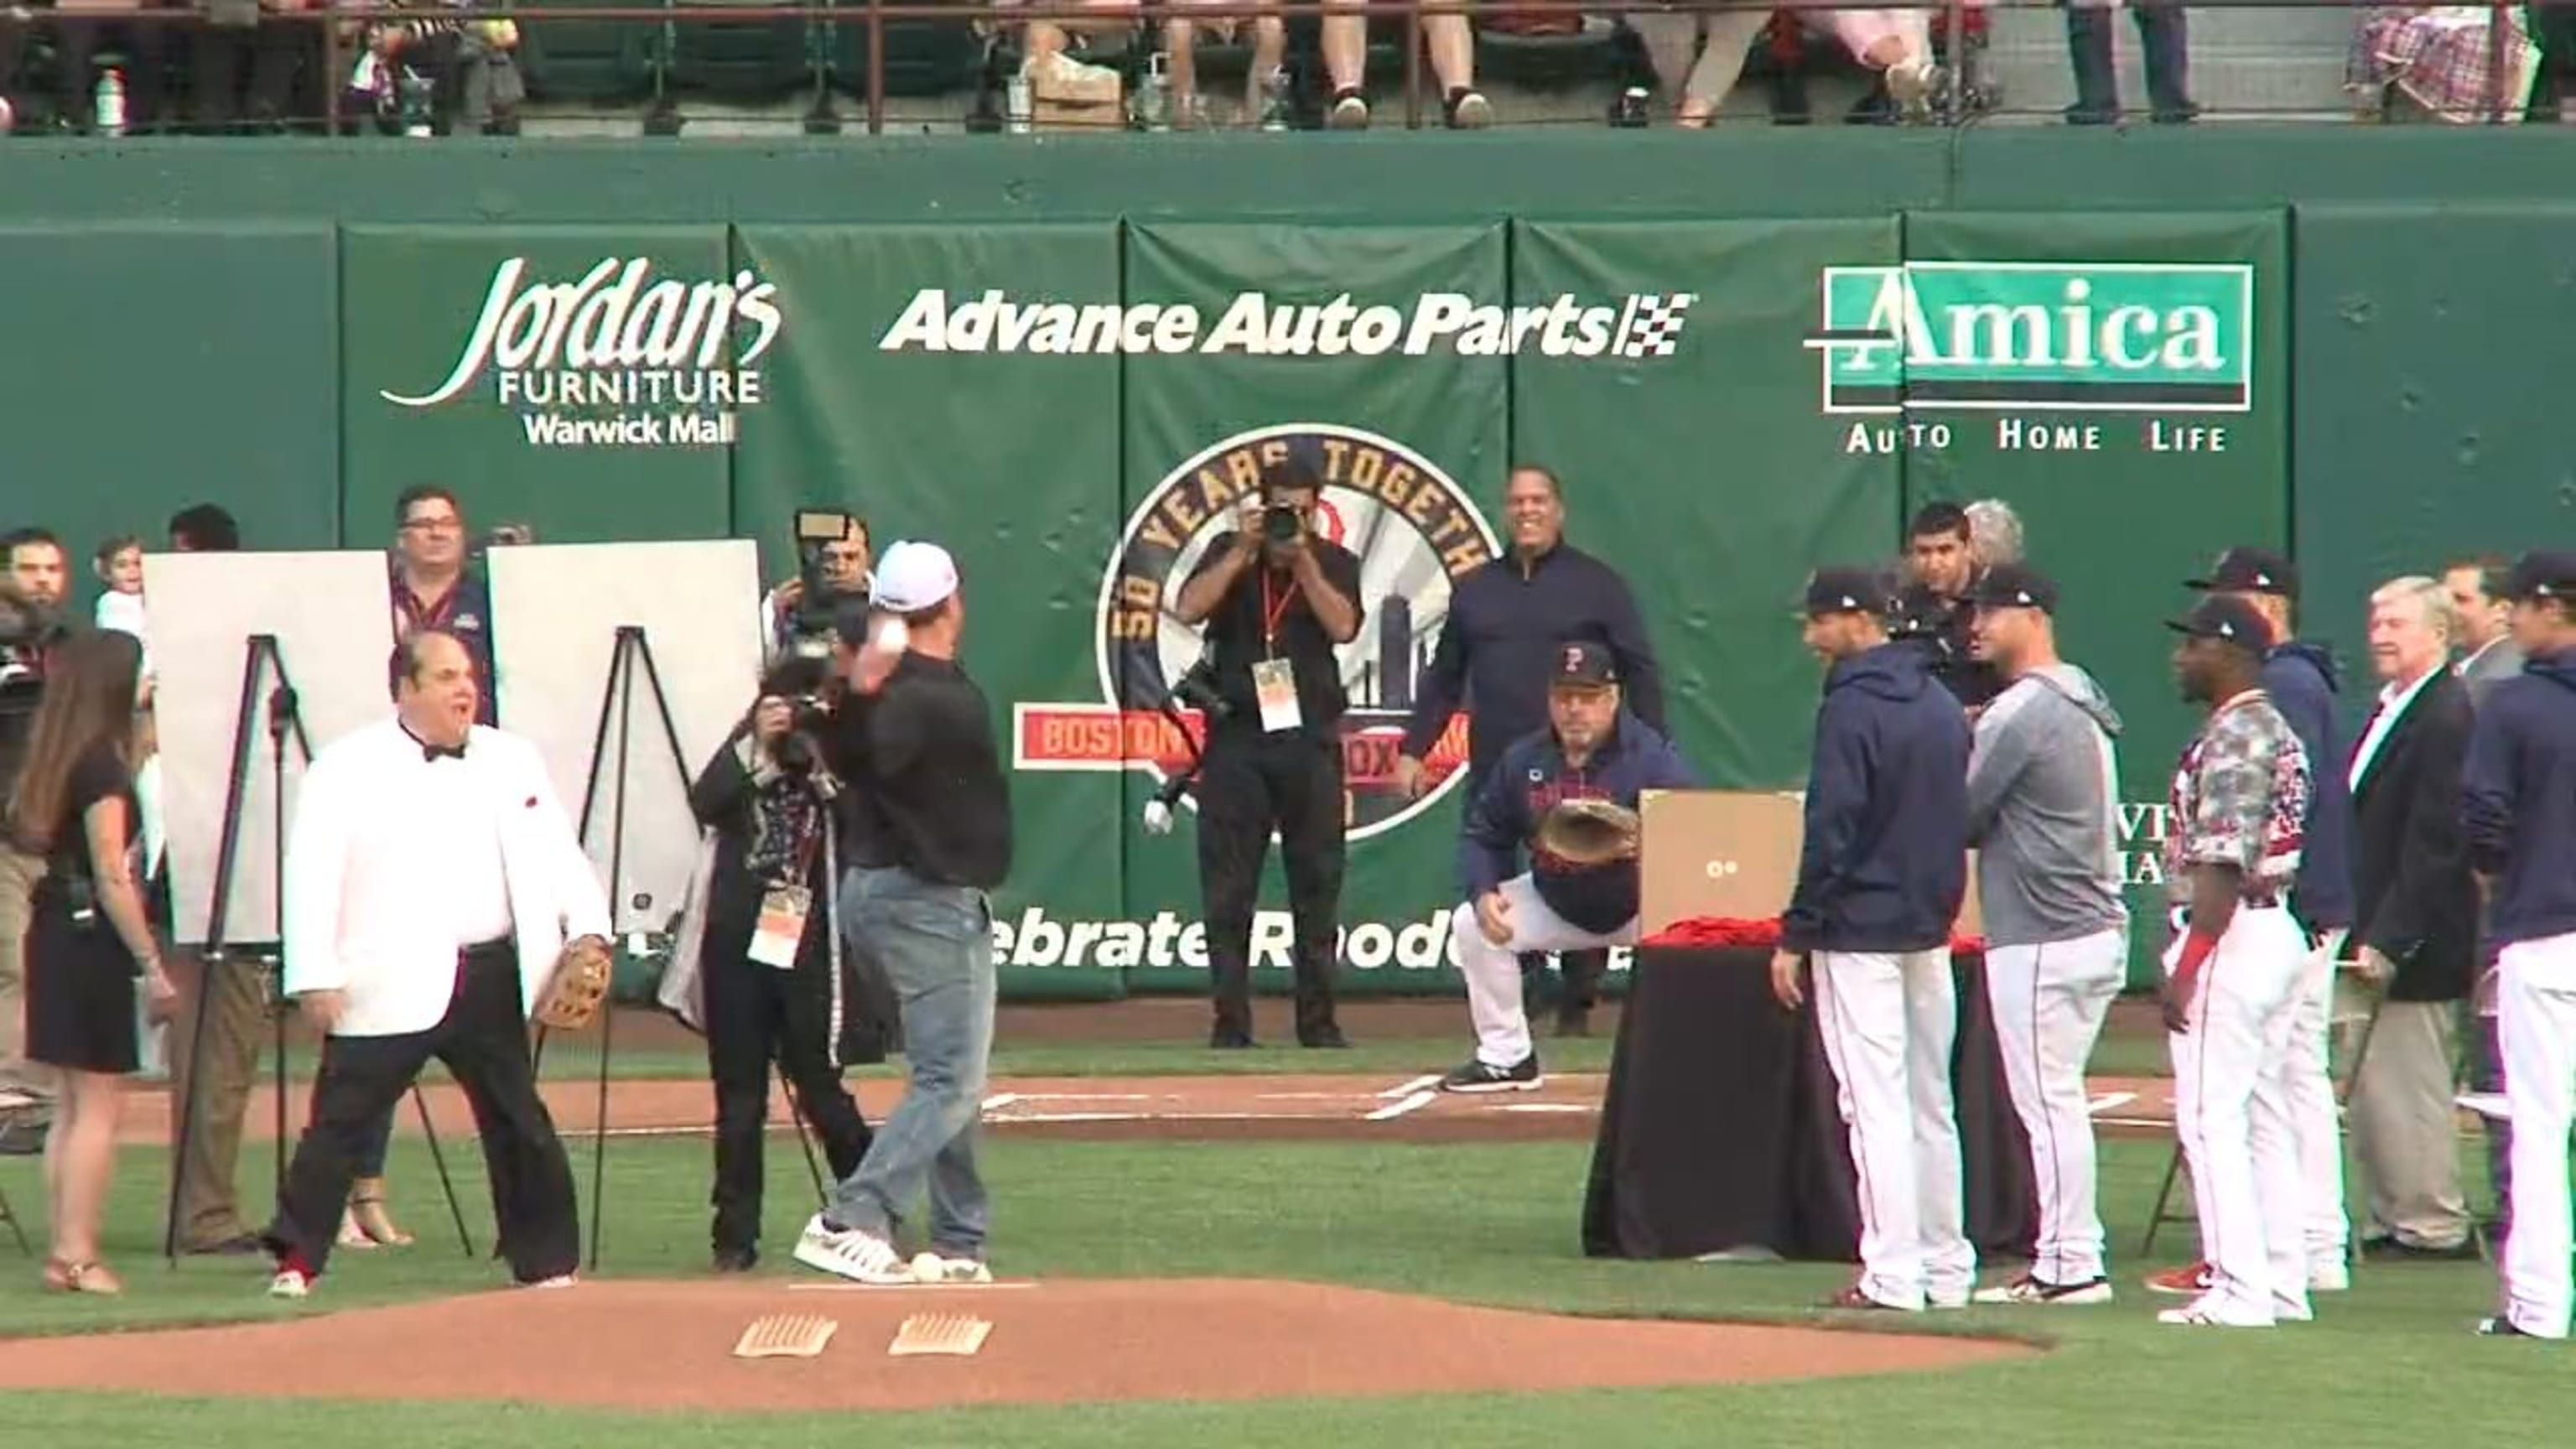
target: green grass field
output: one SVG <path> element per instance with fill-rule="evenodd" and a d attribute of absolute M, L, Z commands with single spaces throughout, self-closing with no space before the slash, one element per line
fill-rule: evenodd
<path fill-rule="evenodd" d="M 1954 1372 L 1741 1388 L 991 1410 L 871 1416 L 863 1431 L 894 1443 L 991 1446 L 1416 1445 L 1947 1445 L 2408 1446 L 2473 1428 L 2480 1442 L 2556 1444 L 2576 1412 L 2576 1364 L 2562 1346 L 2476 1339 L 2466 1329 L 2492 1298 L 2492 1272 L 2478 1264 L 2364 1268 L 2351 1294 L 2320 1297 L 2320 1321 L 2261 1334 L 2161 1327 L 2132 1258 L 2167 1146 L 2135 1140 L 2107 1143 L 2103 1181 L 2124 1298 L 2107 1308 L 1986 1310 L 1907 1321 L 1908 1328 L 2040 1339 L 2052 1350 L 2031 1360 Z M 1817 1322 L 1806 1306 L 1844 1281 L 1839 1267 L 1602 1263 L 1580 1257 L 1575 1231 L 1587 1145 L 1085 1144 L 1002 1138 L 986 1154 L 997 1197 L 995 1264 L 1008 1276 L 1233 1275 L 1332 1281 L 1490 1304 L 1589 1313 Z M 467 1449 L 487 1445 L 604 1449 L 636 1443 L 733 1449 L 818 1444 L 858 1426 L 810 1416 L 648 1418 L 546 1409 L 425 1403 L 391 1414 L 370 1406 L 20 1392 L 0 1400 L 6 1443 L 233 1449 L 284 1442 L 351 1442 L 373 1449 Z M 418 1247 L 341 1257 L 324 1292 L 303 1306 L 266 1301 L 257 1265 L 190 1259 L 173 1272 L 154 1259 L 162 1158 L 132 1151 L 119 1187 L 111 1254 L 130 1284 L 120 1301 L 43 1294 L 32 1261 L 0 1281 L 0 1333 L 70 1333 L 178 1322 L 315 1313 L 496 1283 L 495 1266 L 463 1260 L 438 1205 L 425 1152 L 404 1139 L 395 1169 Z M 671 1277 L 704 1271 L 706 1144 L 696 1139 L 612 1142 L 602 1275 Z M 772 1138 L 769 1272 L 793 1273 L 782 1248 L 813 1198 L 791 1138 Z M 0 1183 L 25 1210 L 42 1195 L 32 1159 L 0 1159 Z M 480 1243 L 490 1238 L 475 1162 L 459 1178 Z M 2186 1229 L 2160 1243 L 2168 1260 L 2191 1251 Z M 587 1206 L 588 1144 L 575 1144 Z M 265 1151 L 250 1152 L 250 1178 L 268 1171 Z"/>

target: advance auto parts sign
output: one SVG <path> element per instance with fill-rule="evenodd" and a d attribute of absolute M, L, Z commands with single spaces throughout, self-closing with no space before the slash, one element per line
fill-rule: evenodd
<path fill-rule="evenodd" d="M 1018 704 L 1015 709 L 1014 767 L 1026 770 L 1141 770 L 1163 783 L 1188 763 L 1205 726 L 1194 711 L 1181 711 L 1190 733 L 1186 739 L 1163 711 L 1169 684 L 1202 657 L 1203 631 L 1179 623 L 1169 610 L 1170 596 L 1257 488 L 1264 469 L 1296 452 L 1316 462 L 1322 481 L 1317 530 L 1359 556 L 1366 619 L 1358 636 L 1337 651 L 1351 706 L 1343 721 L 1347 838 L 1356 841 L 1394 829 L 1452 789 L 1464 754 L 1465 716 L 1455 717 L 1426 764 L 1437 785 L 1413 802 L 1396 791 L 1393 772 L 1418 673 L 1427 666 L 1454 579 L 1495 557 L 1500 545 L 1490 525 L 1455 482 L 1425 458 L 1390 438 L 1339 425 L 1304 423 L 1254 430 L 1218 442 L 1172 469 L 1134 511 L 1104 575 L 1096 619 L 1100 702 Z"/>
<path fill-rule="evenodd" d="M 563 279 L 532 274 L 527 257 L 511 256 L 496 264 L 477 309 L 464 313 L 456 348 L 440 379 L 420 390 L 378 389 L 378 396 L 401 409 L 437 409 L 478 393 L 519 418 L 528 447 L 717 448 L 738 442 L 740 411 L 763 403 L 765 382 L 757 364 L 776 342 L 784 325 L 776 287 L 745 268 L 722 280 L 655 276 L 650 259 L 608 257 Z"/>

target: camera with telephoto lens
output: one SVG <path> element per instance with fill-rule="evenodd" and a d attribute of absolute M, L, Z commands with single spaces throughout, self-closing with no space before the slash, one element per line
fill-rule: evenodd
<path fill-rule="evenodd" d="M 1287 544 L 1295 541 L 1303 532 L 1303 520 L 1300 511 L 1292 506 L 1272 504 L 1264 508 L 1262 518 L 1262 534 L 1266 542 L 1277 544 Z"/>
<path fill-rule="evenodd" d="M 1213 660 L 1203 658 L 1171 683 L 1169 690 L 1171 696 L 1182 705 L 1198 710 L 1211 721 L 1230 715 L 1232 706 L 1223 698 L 1216 683 Z"/>
<path fill-rule="evenodd" d="M 797 658 L 780 662 L 763 682 L 763 697 L 782 699 L 789 707 L 790 717 L 786 732 L 770 748 L 770 754 L 782 771 L 799 776 L 811 775 L 821 760 L 817 740 L 832 727 L 832 707 L 825 693 L 825 666 L 819 659 Z"/>

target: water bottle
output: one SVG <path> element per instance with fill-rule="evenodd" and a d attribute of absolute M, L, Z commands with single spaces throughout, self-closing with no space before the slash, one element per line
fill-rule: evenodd
<path fill-rule="evenodd" d="M 1171 107 L 1167 70 L 1168 58 L 1165 52 L 1157 51 L 1149 57 L 1146 77 L 1137 94 L 1135 114 L 1140 128 L 1149 131 L 1164 131 L 1170 128 Z"/>
<path fill-rule="evenodd" d="M 121 69 L 111 67 L 104 71 L 97 83 L 94 98 L 94 127 L 99 135 L 120 136 L 126 131 L 127 115 L 125 78 Z"/>
<path fill-rule="evenodd" d="M 1287 78 L 1284 68 L 1274 68 L 1262 79 L 1261 90 L 1262 103 L 1258 126 L 1265 131 L 1284 131 L 1288 129 Z"/>
<path fill-rule="evenodd" d="M 1026 134 L 1032 130 L 1033 108 L 1031 84 L 1026 69 L 1022 67 L 1011 72 L 1006 82 L 1006 111 L 1008 131 L 1015 134 Z"/>
<path fill-rule="evenodd" d="M 413 138 L 430 138 L 433 134 L 431 119 L 431 84 L 427 78 L 406 66 L 401 72 L 397 89 L 400 109 L 406 136 Z"/>

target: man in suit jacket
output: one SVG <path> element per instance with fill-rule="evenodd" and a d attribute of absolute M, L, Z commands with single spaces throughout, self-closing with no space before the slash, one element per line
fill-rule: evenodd
<path fill-rule="evenodd" d="M 477 723 L 478 675 L 467 647 L 452 634 L 426 628 L 404 643 L 395 716 L 329 745 L 306 770 L 286 856 L 282 914 L 283 988 L 325 1037 L 310 1113 L 265 1244 L 277 1260 L 271 1294 L 301 1299 L 325 1269 L 342 1210 L 371 1126 L 406 1093 L 431 1057 L 444 1061 L 471 1103 L 489 1169 L 501 1252 L 522 1285 L 568 1286 L 579 1252 L 572 1170 L 535 1083 L 525 1026 L 570 937 L 606 942 L 611 929 L 606 899 L 533 745 Z"/>
<path fill-rule="evenodd" d="M 2467 995 L 2475 973 L 2477 894 L 2459 818 L 2460 781 L 2474 717 L 2467 687 L 2448 670 L 2452 608 L 2442 583 L 2412 575 L 2384 585 L 2372 595 L 2368 634 L 2372 665 L 2383 683 L 2376 708 L 2353 753 L 2347 776 L 2355 804 L 2356 917 L 2349 970 L 2383 994 L 2348 1103 L 2351 1136 L 2368 1195 L 2362 1254 L 2377 1259 L 2469 1257 L 2476 1253 L 2458 1174 L 2454 1112 L 2453 1041 L 2458 1002 Z"/>
<path fill-rule="evenodd" d="M 2522 673 L 2525 658 L 2510 636 L 2507 622 L 2509 605 L 2503 594 L 2511 563 L 2500 555 L 2484 555 L 2454 562 L 2446 567 L 2444 582 L 2459 623 L 2455 643 L 2463 654 L 2453 670 L 2468 686 L 2472 704 L 2481 703 L 2494 684 Z"/>

